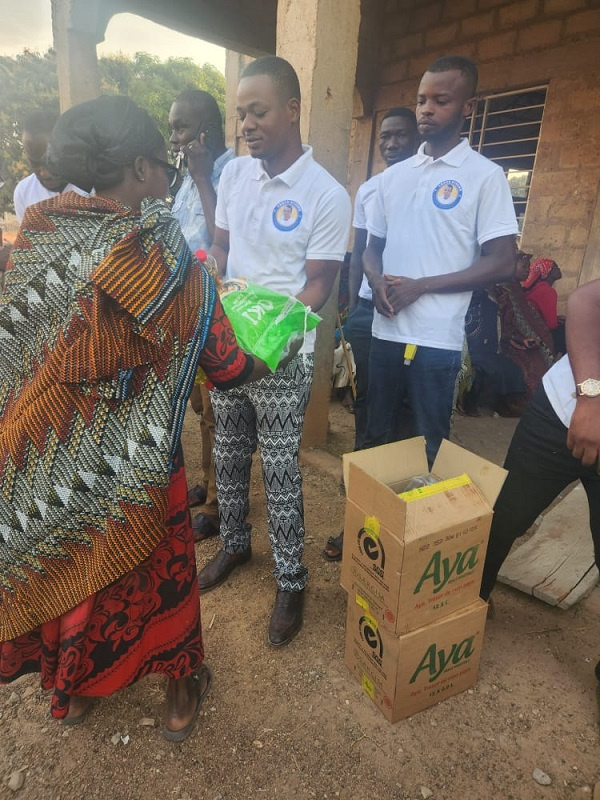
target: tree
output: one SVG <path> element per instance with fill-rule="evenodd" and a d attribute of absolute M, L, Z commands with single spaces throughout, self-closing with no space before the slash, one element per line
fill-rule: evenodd
<path fill-rule="evenodd" d="M 23 117 L 32 110 L 58 111 L 59 107 L 55 53 L 50 51 L 44 55 L 27 51 L 15 57 L 0 56 L 0 175 L 5 183 L 0 190 L 0 214 L 13 210 L 12 197 L 16 182 L 29 172 L 22 151 L 20 136 L 20 125 Z"/>
<path fill-rule="evenodd" d="M 130 97 L 154 118 L 167 141 L 169 135 L 167 122 L 169 109 L 176 96 L 188 89 L 202 89 L 214 95 L 223 114 L 225 101 L 225 77 L 211 64 L 198 65 L 191 58 L 170 58 L 165 61 L 145 52 L 138 52 L 131 59 L 123 53 L 98 59 L 102 94 L 122 94 Z M 0 56 L 0 178 L 4 180 L 4 186 L 0 190 L 0 215 L 13 210 L 12 200 L 15 184 L 30 171 L 22 155 L 21 138 L 21 126 L 23 117 L 32 110 L 59 110 L 58 84 L 56 72 L 56 54 L 52 49 L 43 55 L 26 50 L 16 57 Z"/>
<path fill-rule="evenodd" d="M 139 105 L 147 110 L 156 121 L 163 135 L 168 139 L 168 114 L 170 106 L 177 95 L 188 89 L 203 89 L 214 96 L 223 115 L 225 102 L 225 81 L 223 75 L 210 64 L 196 65 L 191 58 L 170 58 L 163 62 L 156 57 L 144 52 L 137 52 L 132 59 L 120 54 L 100 59 L 99 64 L 101 80 L 101 92 L 107 94 L 124 94 L 131 97 Z"/>

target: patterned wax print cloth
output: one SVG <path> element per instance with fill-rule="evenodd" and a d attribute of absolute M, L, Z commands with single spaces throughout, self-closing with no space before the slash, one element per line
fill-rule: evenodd
<path fill-rule="evenodd" d="M 14 266 L 0 301 L 0 642 L 8 641 L 62 615 L 141 564 L 157 547 L 166 533 L 169 482 L 186 403 L 213 317 L 215 294 L 213 282 L 191 256 L 177 224 L 163 201 L 145 200 L 139 213 L 101 197 L 84 198 L 69 192 L 28 209 L 12 255 Z"/>

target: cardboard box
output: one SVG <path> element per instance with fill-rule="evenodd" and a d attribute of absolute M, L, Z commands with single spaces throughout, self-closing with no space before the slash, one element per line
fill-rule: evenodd
<path fill-rule="evenodd" d="M 473 686 L 476 682 L 483 641 L 487 604 L 478 598 L 473 604 L 435 623 L 398 637 L 378 626 L 377 621 L 351 600 L 348 604 L 346 634 L 345 663 L 370 697 L 391 723 L 412 715 Z"/>
<path fill-rule="evenodd" d="M 471 482 L 457 481 L 444 491 L 435 493 L 436 485 L 413 491 L 409 499 L 398 497 L 394 488 L 407 478 L 428 472 L 424 438 L 412 439 L 344 455 L 344 468 L 347 491 L 341 583 L 352 603 L 356 601 L 387 630 L 397 635 L 425 626 L 475 601 L 478 597 L 494 503 L 506 476 L 505 470 L 447 441 L 442 443 L 432 471 L 440 479 L 452 479 L 466 472 Z"/>

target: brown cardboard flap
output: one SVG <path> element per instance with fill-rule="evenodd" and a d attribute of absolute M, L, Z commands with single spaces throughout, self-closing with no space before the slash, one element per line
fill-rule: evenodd
<path fill-rule="evenodd" d="M 347 495 L 349 490 L 350 476 L 350 463 L 354 464 L 384 484 L 389 485 L 418 474 L 423 474 L 429 471 L 426 457 L 424 436 L 413 438 L 370 449 L 343 454 L 343 475 Z"/>
<path fill-rule="evenodd" d="M 446 440 L 443 440 L 431 471 L 442 479 L 451 478 L 466 472 L 480 490 L 491 507 L 493 507 L 508 473 L 506 470 Z"/>
<path fill-rule="evenodd" d="M 395 493 L 385 484 L 352 461 L 349 461 L 348 498 L 360 507 L 367 516 L 375 516 L 381 524 L 394 532 L 401 531 L 404 523 L 405 505 L 399 501 Z"/>
<path fill-rule="evenodd" d="M 475 522 L 489 515 L 491 510 L 482 494 L 475 485 L 469 484 L 435 495 L 430 498 L 425 498 L 406 504 L 406 518 L 404 538 L 407 543 L 415 541 L 440 531 Z"/>

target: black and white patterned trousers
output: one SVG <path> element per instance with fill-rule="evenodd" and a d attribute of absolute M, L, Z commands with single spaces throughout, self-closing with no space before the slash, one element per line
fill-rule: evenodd
<path fill-rule="evenodd" d="M 246 522 L 252 455 L 259 446 L 266 495 L 269 535 L 275 563 L 274 573 L 278 586 L 285 591 L 303 590 L 307 580 L 308 570 L 301 562 L 304 544 L 304 523 L 302 483 L 298 459 L 304 416 L 310 393 L 314 363 L 312 354 L 294 358 L 286 368 L 255 382 L 227 391 L 215 390 L 211 392 L 215 423 L 214 455 L 220 520 L 220 534 L 225 552 L 232 554 L 245 550 L 251 542 L 251 525 Z"/>

